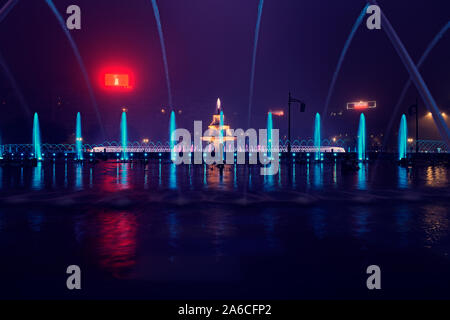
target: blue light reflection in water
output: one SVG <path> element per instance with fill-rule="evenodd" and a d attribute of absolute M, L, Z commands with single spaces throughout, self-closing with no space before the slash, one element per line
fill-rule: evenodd
<path fill-rule="evenodd" d="M 178 231 L 179 227 L 177 215 L 175 212 L 172 212 L 167 215 L 167 221 L 169 232 L 169 244 L 170 246 L 175 248 L 177 247 Z"/>
<path fill-rule="evenodd" d="M 173 163 L 170 164 L 169 181 L 169 189 L 171 189 L 173 190 L 177 188 L 177 165 Z"/>
<path fill-rule="evenodd" d="M 409 187 L 408 168 L 406 168 L 399 166 L 398 169 L 398 187 L 401 189 L 405 189 L 409 188 Z"/>
<path fill-rule="evenodd" d="M 314 166 L 314 174 L 313 187 L 316 189 L 322 189 L 323 187 L 323 163 L 315 163 Z"/>
<path fill-rule="evenodd" d="M 395 214 L 395 220 L 400 239 L 399 244 L 399 246 L 404 247 L 408 246 L 409 242 L 409 234 L 411 230 L 411 213 L 409 208 L 405 205 L 400 205 Z"/>
<path fill-rule="evenodd" d="M 44 185 L 43 184 L 43 177 L 42 162 L 38 162 L 36 167 L 33 167 L 32 170 L 32 189 L 35 190 L 39 190 L 43 189 Z"/>
<path fill-rule="evenodd" d="M 82 190 L 83 188 L 83 166 L 81 163 L 76 166 L 75 179 L 75 190 Z"/>
<path fill-rule="evenodd" d="M 313 208 L 309 217 L 311 222 L 313 231 L 314 231 L 314 235 L 319 239 L 323 239 L 326 235 L 326 211 L 322 208 Z"/>
<path fill-rule="evenodd" d="M 368 233 L 371 231 L 370 226 L 370 213 L 367 207 L 362 206 L 358 206 L 354 208 L 353 221 L 354 219 L 354 236 L 357 238 L 361 239 L 365 239 Z"/>
<path fill-rule="evenodd" d="M 359 169 L 358 172 L 357 189 L 360 190 L 367 190 L 367 175 L 368 177 L 367 170 L 367 164 L 363 163 L 361 163 L 359 164 L 360 170 Z"/>

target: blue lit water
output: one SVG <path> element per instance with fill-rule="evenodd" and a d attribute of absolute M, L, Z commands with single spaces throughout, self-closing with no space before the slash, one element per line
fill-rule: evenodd
<path fill-rule="evenodd" d="M 362 169 L 356 172 L 342 171 L 340 163 L 282 164 L 280 176 L 259 176 L 259 167 L 227 166 L 222 177 L 217 169 L 204 166 L 177 166 L 156 160 L 148 164 L 104 162 L 93 165 L 60 161 L 40 163 L 36 168 L 0 167 L 0 298 L 171 298 L 177 299 L 218 298 L 449 298 L 450 271 L 449 250 L 449 191 L 450 171 L 448 167 L 423 165 L 410 169 L 380 162 L 375 175 L 373 163 L 362 164 Z M 72 292 L 65 289 L 66 267 L 73 264 L 81 266 L 83 279 L 81 292 Z M 365 269 L 372 264 L 380 265 L 382 272 L 382 291 L 367 292 Z"/>

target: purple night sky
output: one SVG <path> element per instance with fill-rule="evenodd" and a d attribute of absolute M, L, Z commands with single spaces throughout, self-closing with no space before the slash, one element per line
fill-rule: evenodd
<path fill-rule="evenodd" d="M 257 16 L 258 0 L 158 0 L 165 39 L 175 108 L 184 111 L 177 119 L 177 125 L 192 130 L 194 120 L 203 120 L 205 126 L 210 122 L 217 97 L 221 97 L 227 122 L 234 128 L 246 128 L 253 41 Z M 80 50 L 91 79 L 109 140 L 118 140 L 121 107 L 128 106 L 130 140 L 167 140 L 169 117 L 160 113 L 161 107 L 167 107 L 168 98 L 158 33 L 150 0 L 54 0 L 55 5 L 65 19 L 67 5 L 78 4 L 82 11 L 82 31 L 70 31 Z M 288 91 L 307 103 L 307 113 L 301 114 L 296 110 L 293 114 L 293 136 L 305 138 L 312 136 L 314 112 L 322 112 L 330 82 L 346 38 L 365 3 L 359 0 L 332 1 L 328 0 L 265 0 L 256 65 L 252 128 L 265 128 L 267 110 L 286 109 Z M 77 111 L 83 114 L 84 137 L 91 142 L 101 142 L 100 133 L 83 78 L 71 48 L 55 18 L 44 1 L 21 1 L 0 25 L 0 50 L 33 112 L 39 112 L 44 142 L 71 142 Z M 330 111 L 344 110 L 346 102 L 364 99 L 378 101 L 378 109 L 366 112 L 368 134 L 385 132 L 388 120 L 408 75 L 384 32 L 367 30 L 365 23 L 358 31 L 345 61 L 330 104 Z M 449 20 L 450 4 L 448 0 L 401 0 L 393 1 L 379 0 L 381 5 L 413 59 L 417 61 L 433 37 Z M 450 112 L 450 35 L 446 34 L 420 70 L 442 111 Z M 1 108 L 0 129 L 5 143 L 30 142 L 31 127 L 20 107 L 13 89 L 2 71 L 0 75 L 0 90 Z M 101 86 L 101 70 L 111 66 L 119 66 L 132 69 L 136 80 L 135 88 L 128 92 L 110 92 Z M 327 137 L 340 133 L 356 134 L 358 114 L 353 113 L 337 119 L 327 119 L 323 135 Z M 430 122 L 423 118 L 423 138 L 438 139 L 437 131 Z M 406 112 L 417 96 L 416 89 L 411 87 L 401 111 Z M 274 127 L 280 128 L 282 137 L 286 134 L 286 117 L 274 119 Z"/>

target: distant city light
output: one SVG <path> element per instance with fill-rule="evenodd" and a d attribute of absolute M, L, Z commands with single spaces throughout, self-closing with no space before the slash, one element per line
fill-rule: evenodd
<path fill-rule="evenodd" d="M 353 102 L 347 103 L 347 110 L 358 110 L 373 109 L 377 107 L 376 101 L 361 101 L 357 102 Z"/>
<path fill-rule="evenodd" d="M 427 116 L 431 118 L 433 117 L 433 114 L 430 112 L 429 113 L 428 111 Z M 444 112 L 441 113 L 442 117 L 447 118 L 447 114 Z"/>
<path fill-rule="evenodd" d="M 276 110 L 278 111 L 273 111 L 271 112 L 273 116 L 277 116 L 281 117 L 284 116 L 284 111 L 282 110 Z"/>
<path fill-rule="evenodd" d="M 408 138 L 407 142 L 408 140 L 408 143 L 413 143 L 414 141 L 414 139 L 412 138 Z"/>
<path fill-rule="evenodd" d="M 149 139 L 148 138 L 144 138 L 146 139 L 143 139 L 143 143 L 149 143 Z"/>

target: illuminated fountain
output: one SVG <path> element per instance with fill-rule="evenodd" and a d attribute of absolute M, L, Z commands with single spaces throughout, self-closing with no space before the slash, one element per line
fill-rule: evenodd
<path fill-rule="evenodd" d="M 123 110 L 122 114 L 121 123 L 121 138 L 122 152 L 122 156 L 121 160 L 123 161 L 127 161 L 129 160 L 128 151 L 127 153 L 128 141 L 127 122 L 126 110 Z"/>
<path fill-rule="evenodd" d="M 76 141 L 75 145 L 76 149 L 76 160 L 81 161 L 83 160 L 83 146 L 82 142 L 83 140 L 82 136 L 81 123 L 81 115 L 78 111 L 76 121 Z"/>
<path fill-rule="evenodd" d="M 32 136 L 33 142 L 33 148 L 34 156 L 38 161 L 42 161 L 41 142 L 41 138 L 40 131 L 38 114 L 36 113 L 34 114 L 33 127 L 33 138 Z"/>
<path fill-rule="evenodd" d="M 317 113 L 315 119 L 314 139 L 315 156 L 315 160 L 318 161 L 322 160 L 321 159 L 321 124 L 320 115 L 321 114 Z"/>
<path fill-rule="evenodd" d="M 267 122 L 267 146 L 268 152 L 267 150 L 267 155 L 270 159 L 271 155 L 272 145 L 272 135 L 273 125 L 272 112 L 270 112 L 268 113 Z"/>
<path fill-rule="evenodd" d="M 172 111 L 170 116 L 169 135 L 170 146 L 171 156 L 171 160 L 174 161 L 175 161 L 176 157 L 175 148 L 176 142 L 173 138 L 173 134 L 175 133 L 176 127 L 176 122 L 175 113 L 176 112 Z"/>
<path fill-rule="evenodd" d="M 362 113 L 360 117 L 360 120 L 358 134 L 358 143 L 357 147 L 358 155 L 358 159 L 359 161 L 363 161 L 367 160 L 366 151 L 366 126 L 365 117 L 363 113 Z"/>
<path fill-rule="evenodd" d="M 407 123 L 405 114 L 403 114 L 401 119 L 399 132 L 398 139 L 398 146 L 399 160 L 401 161 L 405 159 L 407 159 L 407 137 L 408 133 L 407 128 Z"/>

